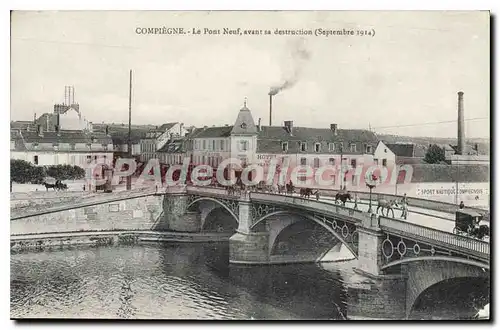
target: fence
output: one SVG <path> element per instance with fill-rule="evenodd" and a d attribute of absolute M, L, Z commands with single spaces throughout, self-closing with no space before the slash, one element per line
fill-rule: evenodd
<path fill-rule="evenodd" d="M 490 248 L 489 243 L 487 242 L 470 237 L 462 236 L 439 230 L 410 223 L 392 218 L 380 217 L 379 220 L 380 228 L 386 232 L 407 237 L 411 239 L 420 240 L 436 246 L 443 246 L 459 252 L 463 252 L 480 258 L 484 260 L 489 260 Z"/>

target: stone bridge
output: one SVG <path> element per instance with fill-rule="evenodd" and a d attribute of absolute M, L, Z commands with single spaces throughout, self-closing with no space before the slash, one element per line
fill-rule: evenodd
<path fill-rule="evenodd" d="M 352 259 L 356 259 L 356 271 L 374 280 L 394 282 L 404 293 L 396 306 L 402 306 L 398 317 L 410 315 L 413 307 L 423 292 L 442 283 L 457 279 L 489 278 L 490 270 L 490 243 L 392 218 L 385 217 L 334 204 L 330 201 L 319 201 L 292 196 L 273 194 L 244 192 L 235 196 L 222 189 L 204 187 L 182 187 L 165 191 L 144 191 L 116 197 L 109 196 L 96 202 L 90 199 L 57 208 L 40 210 L 38 214 L 28 214 L 23 209 L 11 216 L 11 227 L 17 221 L 29 224 L 41 222 L 39 232 L 56 220 L 55 229 L 69 216 L 74 217 L 75 231 L 94 226 L 97 218 L 100 225 L 99 230 L 106 230 L 106 219 L 113 219 L 113 230 L 121 229 L 120 218 L 133 216 L 134 222 L 127 221 L 126 230 L 145 230 L 149 228 L 180 232 L 225 232 L 229 234 L 230 263 L 260 265 L 299 262 L 313 262 L 336 261 L 342 253 Z M 107 212 L 103 215 L 95 214 L 91 220 L 87 213 L 79 210 L 88 209 L 92 203 L 102 205 L 93 212 Z M 124 204 L 127 198 L 135 200 L 134 204 Z M 147 215 L 142 224 L 140 215 Z M 85 217 L 84 224 L 80 224 L 80 217 Z M 448 221 L 441 218 L 434 221 Z"/>

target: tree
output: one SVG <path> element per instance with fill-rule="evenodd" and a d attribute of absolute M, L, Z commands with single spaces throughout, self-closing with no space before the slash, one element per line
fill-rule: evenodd
<path fill-rule="evenodd" d="M 29 162 L 23 160 L 19 160 L 11 159 L 10 166 L 11 181 L 18 183 L 38 183 L 43 182 L 46 175 L 43 167 L 35 166 Z"/>
<path fill-rule="evenodd" d="M 57 180 L 73 180 L 80 179 L 84 178 L 85 174 L 85 170 L 81 167 L 68 165 L 53 165 L 46 167 L 47 175 L 56 179 Z"/>
<path fill-rule="evenodd" d="M 432 144 L 428 149 L 425 155 L 424 160 L 426 163 L 433 164 L 437 164 L 443 162 L 445 162 L 445 154 L 444 149 L 435 144 Z"/>

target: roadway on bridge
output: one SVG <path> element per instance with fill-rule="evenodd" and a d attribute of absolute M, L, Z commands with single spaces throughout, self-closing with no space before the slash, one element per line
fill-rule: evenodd
<path fill-rule="evenodd" d="M 419 225 L 452 233 L 455 225 L 454 215 L 449 213 L 409 206 L 407 219 L 400 218 L 402 211 L 399 209 L 394 209 L 394 217 L 397 219 Z M 365 212 L 368 212 L 369 206 L 369 200 L 361 200 L 358 204 L 358 209 Z M 334 204 L 334 197 L 320 197 L 320 201 L 326 202 Z M 377 206 L 377 201 L 372 201 L 372 209 L 375 213 Z M 353 208 L 354 206 L 354 202 L 350 202 L 346 202 L 346 207 Z M 390 218 L 393 213 L 389 213 Z"/>

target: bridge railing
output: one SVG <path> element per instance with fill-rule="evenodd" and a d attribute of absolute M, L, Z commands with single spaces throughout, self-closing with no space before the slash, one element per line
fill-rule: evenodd
<path fill-rule="evenodd" d="M 458 210 L 458 205 L 451 203 L 421 198 L 415 197 L 411 197 L 407 196 L 407 200 L 409 205 L 410 206 L 444 212 L 449 213 L 453 213 Z M 376 202 L 379 198 L 392 199 L 400 199 L 404 196 L 384 193 L 379 193 L 373 190 L 372 195 L 372 200 Z M 352 195 L 355 194 L 361 199 L 365 199 L 368 200 L 370 195 L 369 192 L 364 191 L 348 190 Z M 329 196 L 327 195 L 333 196 L 341 190 L 335 189 L 319 189 L 322 195 Z M 480 208 L 474 207 L 469 207 L 467 208 L 483 214 L 485 210 Z"/>
<path fill-rule="evenodd" d="M 82 207 L 108 203 L 122 200 L 141 197 L 155 194 L 155 188 L 143 188 L 141 189 L 136 189 L 129 191 L 122 191 L 110 193 L 98 193 L 89 195 L 77 202 L 68 203 L 63 201 L 60 203 L 55 203 L 47 207 L 47 205 L 41 205 L 20 209 L 11 209 L 11 220 L 15 220 L 28 217 L 63 211 Z"/>
<path fill-rule="evenodd" d="M 469 237 L 453 234 L 448 232 L 419 225 L 396 219 L 381 216 L 379 219 L 379 224 L 381 229 L 386 232 L 402 236 L 411 239 L 424 241 L 425 242 L 437 246 L 450 248 L 456 251 L 473 255 L 486 260 L 489 260 L 490 246 L 488 242 Z"/>
<path fill-rule="evenodd" d="M 367 213 L 347 207 L 326 202 L 319 201 L 297 197 L 277 194 L 260 193 L 252 192 L 250 195 L 250 200 L 258 202 L 268 202 L 302 208 L 303 209 L 307 209 L 314 212 L 337 216 L 344 216 L 354 218 L 358 221 L 368 220 L 369 222 L 370 217 Z"/>

